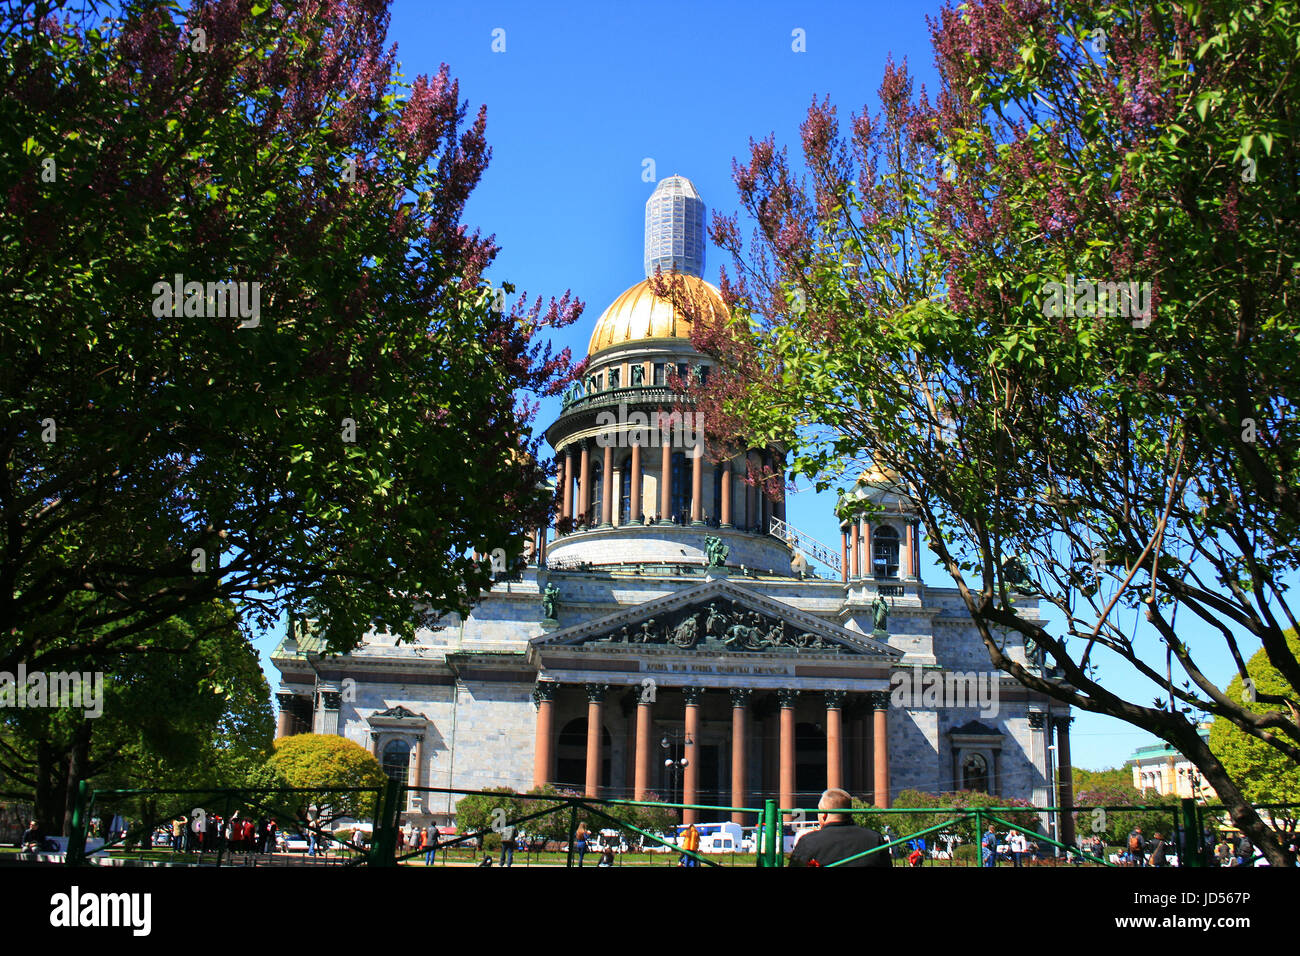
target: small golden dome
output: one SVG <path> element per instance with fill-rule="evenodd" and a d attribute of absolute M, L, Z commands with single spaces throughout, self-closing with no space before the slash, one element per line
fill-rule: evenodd
<path fill-rule="evenodd" d="M 604 312 L 596 323 L 589 345 L 589 355 L 629 342 L 657 339 L 690 339 L 692 323 L 668 298 L 655 296 L 651 289 L 651 279 L 646 279 L 633 286 L 619 296 Z M 684 283 L 685 293 L 718 318 L 728 317 L 729 312 L 717 288 L 698 277 L 678 273 L 664 275 L 665 280 Z"/>

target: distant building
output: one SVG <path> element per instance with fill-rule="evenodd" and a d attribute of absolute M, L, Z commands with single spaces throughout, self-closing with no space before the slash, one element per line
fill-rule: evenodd
<path fill-rule="evenodd" d="M 1218 799 L 1217 794 L 1190 760 L 1166 743 L 1162 742 L 1137 748 L 1130 760 L 1134 787 L 1140 791 L 1153 790 L 1160 795 L 1173 795 L 1214 801 Z M 1202 739 L 1208 739 L 1210 725 L 1206 723 L 1201 725 L 1199 732 Z"/>

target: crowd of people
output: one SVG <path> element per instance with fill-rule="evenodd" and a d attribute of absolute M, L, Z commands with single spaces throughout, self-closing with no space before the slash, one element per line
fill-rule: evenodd
<path fill-rule="evenodd" d="M 196 812 L 189 818 L 181 815 L 171 822 L 172 848 L 175 852 L 197 852 L 201 855 L 218 849 L 237 854 L 261 854 L 273 852 L 278 848 L 279 823 L 273 818 L 260 818 L 244 817 L 237 811 L 226 820 L 216 813 Z"/>

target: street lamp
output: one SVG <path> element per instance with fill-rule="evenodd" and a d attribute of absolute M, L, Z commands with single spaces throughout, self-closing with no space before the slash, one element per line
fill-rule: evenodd
<path fill-rule="evenodd" d="M 664 766 L 670 776 L 670 802 L 678 802 L 675 798 L 679 790 L 681 775 L 689 764 L 689 758 L 685 757 L 684 748 L 694 744 L 692 737 L 679 731 L 672 730 L 661 739 L 661 749 L 665 752 Z"/>

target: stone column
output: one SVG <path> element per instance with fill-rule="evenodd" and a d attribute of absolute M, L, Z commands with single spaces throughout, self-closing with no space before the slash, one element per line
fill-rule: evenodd
<path fill-rule="evenodd" d="M 850 556 L 850 567 L 849 578 L 856 581 L 860 577 L 859 568 L 859 521 L 854 520 L 851 526 L 849 550 Z"/>
<path fill-rule="evenodd" d="M 593 798 L 599 797 L 602 756 L 602 704 L 609 685 L 589 683 L 586 687 L 588 698 L 588 712 L 586 758 L 585 796 Z"/>
<path fill-rule="evenodd" d="M 660 493 L 660 507 L 659 511 L 662 524 L 671 524 L 672 481 L 671 442 L 667 435 L 661 434 L 661 470 Z"/>
<path fill-rule="evenodd" d="M 1069 726 L 1073 718 L 1068 716 L 1055 718 L 1057 744 L 1058 766 L 1058 785 L 1060 796 L 1061 818 L 1061 842 L 1072 846 L 1075 841 L 1073 806 L 1072 771 L 1070 749 Z"/>
<path fill-rule="evenodd" d="M 905 524 L 905 535 L 903 578 L 910 579 L 914 577 L 914 537 L 913 522 L 909 520 Z"/>
<path fill-rule="evenodd" d="M 377 760 L 380 759 L 378 746 L 379 734 L 372 731 L 369 735 L 369 749 L 372 755 L 376 757 Z"/>
<path fill-rule="evenodd" d="M 650 784 L 651 740 L 653 733 L 653 702 L 647 699 L 643 692 L 637 704 L 636 757 L 633 800 L 644 800 Z"/>
<path fill-rule="evenodd" d="M 641 522 L 642 516 L 642 478 L 641 447 L 638 442 L 631 447 L 630 509 L 629 523 L 636 524 Z"/>
<path fill-rule="evenodd" d="M 544 787 L 553 778 L 554 756 L 554 697 L 559 685 L 550 681 L 540 681 L 535 685 L 533 696 L 537 709 L 533 787 Z"/>
<path fill-rule="evenodd" d="M 604 456 L 602 474 L 602 506 L 600 519 L 601 525 L 607 527 L 612 524 L 613 504 L 613 444 L 608 444 L 604 449 Z"/>
<path fill-rule="evenodd" d="M 841 537 L 841 558 L 842 582 L 847 583 L 848 579 L 848 533 L 842 530 Z"/>
<path fill-rule="evenodd" d="M 791 688 L 782 688 L 777 692 L 780 703 L 780 716 L 779 799 L 781 808 L 791 808 L 795 806 L 795 705 L 799 690 Z"/>
<path fill-rule="evenodd" d="M 563 517 L 571 519 L 574 517 L 573 506 L 573 464 L 572 447 L 568 446 L 565 450 L 565 455 L 563 467 L 563 504 L 562 513 Z"/>
<path fill-rule="evenodd" d="M 825 692 L 826 714 L 827 780 L 826 789 L 844 788 L 842 726 L 842 706 L 847 692 L 840 690 L 834 690 Z"/>
<path fill-rule="evenodd" d="M 732 492 L 733 474 L 732 463 L 730 458 L 723 463 L 723 474 L 721 484 L 720 526 L 729 529 L 732 525 Z"/>
<path fill-rule="evenodd" d="M 413 788 L 421 787 L 422 772 L 424 755 L 424 734 L 416 734 L 415 739 L 415 745 L 413 751 L 413 762 L 410 768 L 408 780 L 408 785 Z M 421 799 L 426 795 L 417 793 L 416 798 Z"/>
<path fill-rule="evenodd" d="M 863 577 L 872 577 L 874 564 L 872 553 L 871 528 L 869 519 L 863 518 L 859 520 L 863 529 L 861 534 L 863 555 L 862 566 Z"/>
<path fill-rule="evenodd" d="M 747 798 L 746 786 L 747 764 L 747 705 L 751 691 L 747 688 L 732 688 L 730 694 L 732 709 L 731 778 L 731 804 L 736 807 L 745 806 Z M 745 813 L 733 812 L 731 818 L 732 822 L 742 825 L 746 825 Z"/>
<path fill-rule="evenodd" d="M 590 507 L 590 445 L 584 440 L 581 444 L 581 453 L 579 479 L 579 491 L 576 517 L 586 517 Z"/>
<path fill-rule="evenodd" d="M 871 696 L 873 711 L 873 752 L 874 762 L 873 785 L 876 806 L 887 809 L 890 805 L 889 762 L 888 757 L 888 719 L 889 695 L 885 692 L 873 692 Z"/>
<path fill-rule="evenodd" d="M 559 499 L 560 506 L 557 510 L 554 521 L 555 526 L 558 528 L 561 521 L 565 517 L 564 506 L 564 491 L 566 486 L 567 476 L 565 469 L 564 459 L 557 459 L 556 489 Z"/>
<path fill-rule="evenodd" d="M 683 804 L 693 804 L 698 802 L 698 787 L 699 775 L 698 754 L 700 750 L 698 744 L 700 703 L 705 689 L 698 687 L 688 687 L 683 690 L 685 706 L 684 727 L 686 738 L 683 754 L 687 761 L 683 774 Z M 683 825 L 698 823 L 698 810 L 685 809 L 683 813 Z"/>
<path fill-rule="evenodd" d="M 692 525 L 699 525 L 703 523 L 702 518 L 703 484 L 702 478 L 703 472 L 703 448 L 698 446 L 695 450 L 699 452 L 692 462 L 692 488 L 691 521 Z"/>

